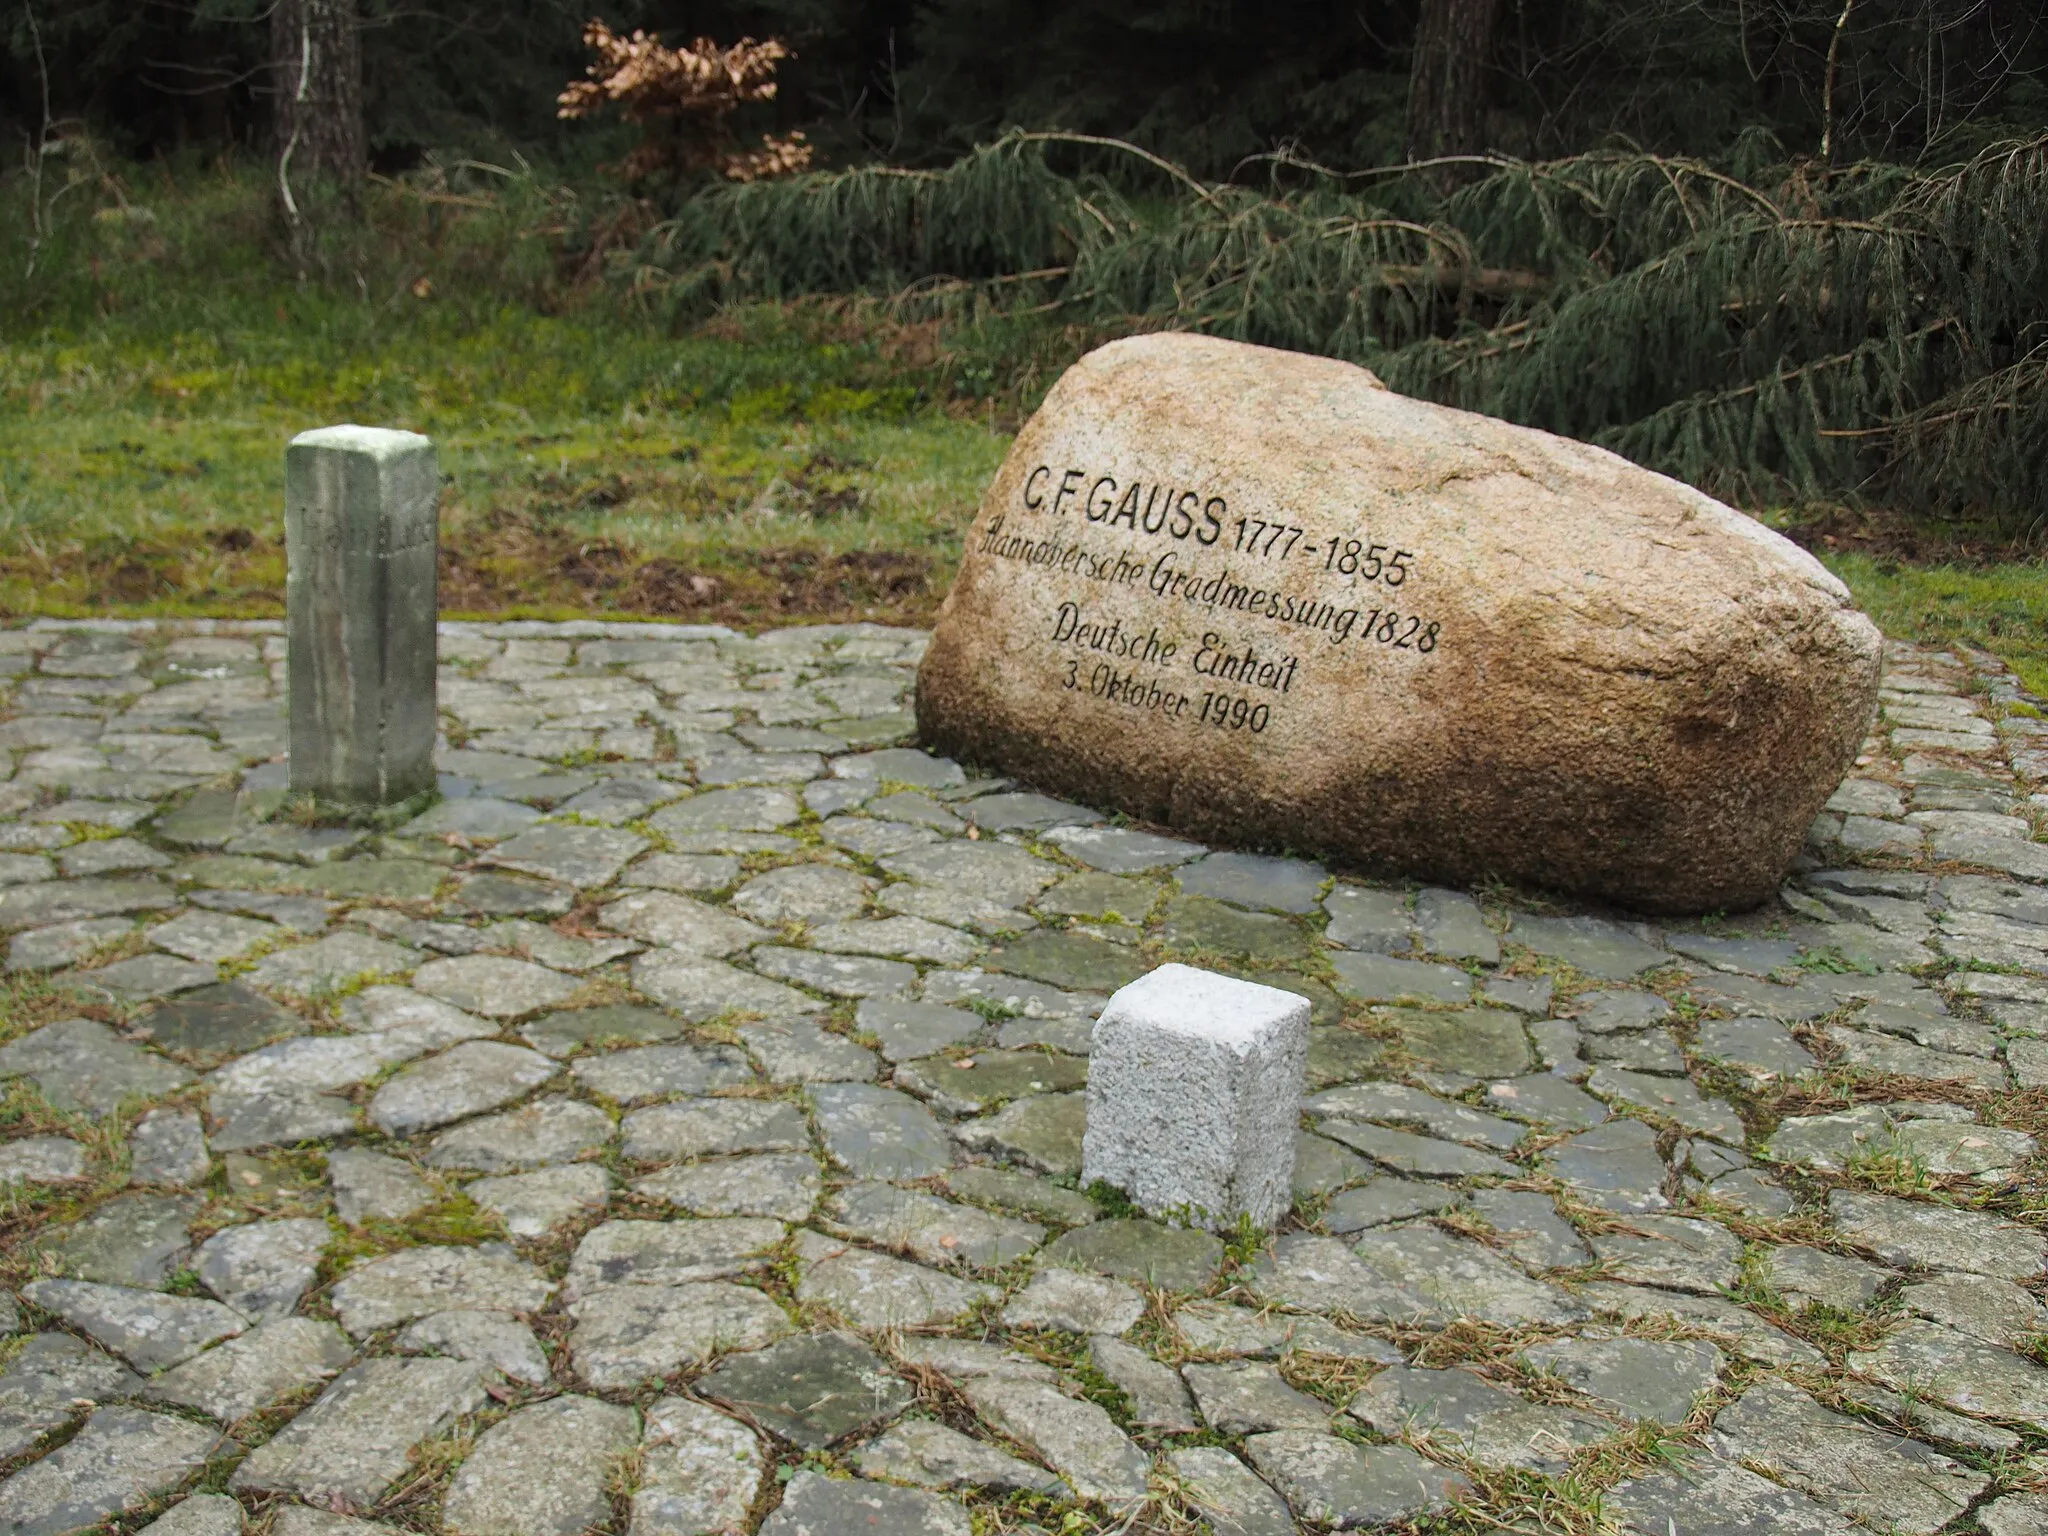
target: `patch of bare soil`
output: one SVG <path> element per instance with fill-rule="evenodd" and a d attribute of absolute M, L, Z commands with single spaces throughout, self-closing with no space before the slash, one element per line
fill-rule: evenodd
<path fill-rule="evenodd" d="M 515 611 L 553 616 L 581 614 L 678 619 L 753 627 L 799 622 L 868 620 L 899 624 L 929 624 L 941 599 L 946 573 L 928 553 L 882 550 L 838 551 L 800 546 L 742 550 L 697 565 L 561 525 L 518 509 L 444 523 L 439 572 L 439 605 L 444 614 L 487 615 Z M 184 530 L 150 541 L 111 540 L 22 547 L 0 554 L 0 619 L 30 612 L 124 611 L 188 606 L 249 616 L 282 616 L 285 568 L 283 542 L 240 527 Z M 793 491 L 827 501 L 856 494 L 839 486 L 797 484 Z"/>
<path fill-rule="evenodd" d="M 666 556 L 652 556 L 611 539 L 591 539 L 512 512 L 496 512 L 444 534 L 440 565 L 440 605 L 445 612 L 487 613 L 516 608 L 567 608 L 585 612 L 743 624 L 859 619 L 911 624 L 929 621 L 940 597 L 932 558 L 924 553 L 783 548 L 735 553 L 731 560 L 697 566 Z"/>
<path fill-rule="evenodd" d="M 2041 558 L 2039 547 L 1984 528 L 1923 518 L 1915 519 L 1893 508 L 1855 507 L 1829 503 L 1802 508 L 1793 518 L 1772 524 L 1787 538 L 1814 553 L 1864 554 L 1878 560 L 1913 565 L 1987 566 Z"/>

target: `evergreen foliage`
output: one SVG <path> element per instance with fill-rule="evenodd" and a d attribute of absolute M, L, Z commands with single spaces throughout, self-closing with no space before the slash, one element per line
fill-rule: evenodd
<path fill-rule="evenodd" d="M 1444 195 L 1414 166 L 1352 179 L 1276 157 L 1267 188 L 1205 183 L 1147 152 L 1076 136 L 1012 133 L 937 172 L 874 167 L 701 192 L 642 249 L 635 280 L 685 314 L 723 301 L 821 294 L 884 294 L 906 312 L 955 318 L 1043 315 L 1101 334 L 1140 328 L 1183 328 L 1362 362 L 1400 390 L 1590 440 L 1727 496 L 1883 496 L 2021 531 L 2048 524 L 2048 135 L 1989 147 L 1961 164 L 1921 172 L 1892 165 L 1753 164 L 1746 178 L 1701 161 L 1616 150 L 1539 163 L 1492 158 L 1483 177 Z M 1112 151 L 1129 163 L 1114 179 L 1103 168 Z"/>

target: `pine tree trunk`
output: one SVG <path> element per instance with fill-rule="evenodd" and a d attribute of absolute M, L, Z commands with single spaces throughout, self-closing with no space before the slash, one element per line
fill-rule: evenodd
<path fill-rule="evenodd" d="M 275 97 L 274 127 L 278 193 L 288 225 L 296 230 L 308 220 L 314 207 L 336 206 L 352 214 L 367 165 L 362 108 L 361 52 L 356 0 L 274 0 L 270 18 Z"/>
<path fill-rule="evenodd" d="M 1487 69 L 1499 0 L 1422 0 L 1412 58 L 1407 120 L 1408 153 L 1412 160 L 1478 153 L 1484 146 Z M 1450 175 L 1437 178 L 1445 183 L 1460 178 Z"/>

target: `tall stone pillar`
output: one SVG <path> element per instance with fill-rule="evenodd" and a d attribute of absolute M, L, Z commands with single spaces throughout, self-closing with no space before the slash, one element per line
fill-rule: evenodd
<path fill-rule="evenodd" d="M 368 810 L 402 803 L 431 789 L 435 784 L 436 662 L 437 455 L 429 438 L 409 432 L 344 425 L 301 433 L 287 447 L 286 520 L 290 714 L 289 788 L 336 810 Z"/>

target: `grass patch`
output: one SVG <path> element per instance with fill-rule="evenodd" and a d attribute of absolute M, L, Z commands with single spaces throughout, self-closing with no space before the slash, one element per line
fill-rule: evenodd
<path fill-rule="evenodd" d="M 1859 602 L 1887 634 L 1937 644 L 1969 643 L 1999 656 L 2013 668 L 2028 691 L 2048 697 L 2048 563 L 2037 560 L 1975 566 L 1949 564 L 1909 565 L 1858 554 L 1823 555 L 1824 562 L 1849 586 Z"/>
<path fill-rule="evenodd" d="M 1934 645 L 1968 644 L 1992 652 L 2012 666 L 2029 692 L 2048 691 L 2048 568 L 2041 559 L 2042 524 L 2014 537 L 1981 524 L 1926 516 L 1923 509 L 1817 503 L 1801 507 L 1775 506 L 1756 513 L 1760 520 L 1808 549 L 1850 588 L 1856 599 L 1888 635 Z"/>
<path fill-rule="evenodd" d="M 1081 1192 L 1097 1207 L 1101 1219 L 1143 1219 L 1145 1214 L 1126 1193 L 1102 1180 L 1091 1181 Z"/>
<path fill-rule="evenodd" d="M 924 618 L 944 593 L 979 492 L 1006 446 L 982 430 L 931 411 L 888 419 L 810 420 L 796 404 L 754 419 L 662 401 L 658 385 L 592 391 L 576 364 L 613 347 L 644 352 L 657 343 L 674 371 L 703 378 L 747 344 L 622 335 L 617 324 L 512 312 L 473 329 L 424 320 L 362 343 L 380 354 L 375 376 L 299 388 L 297 351 L 321 348 L 319 327 L 230 321 L 214 336 L 140 334 L 115 324 L 77 346 L 4 344 L 0 364 L 0 608 L 12 614 L 283 614 L 282 449 L 292 434 L 316 425 L 355 420 L 428 432 L 438 442 L 443 472 L 442 611 L 555 618 L 612 612 L 771 624 L 790 616 Z M 554 379 L 561 393 L 551 402 L 507 398 L 488 385 L 525 373 Z M 173 404 L 155 397 L 166 373 L 221 378 Z M 814 489 L 827 474 L 843 491 Z"/>
<path fill-rule="evenodd" d="M 103 188 L 101 211 L 121 205 L 147 216 L 96 217 L 83 197 L 63 255 L 34 286 L 0 282 L 0 609 L 10 614 L 279 615 L 283 606 L 282 449 L 295 432 L 342 421 L 410 428 L 435 437 L 444 473 L 442 611 L 560 617 L 610 611 L 764 624 L 792 617 L 925 618 L 944 591 L 979 493 L 1007 445 L 986 423 L 947 413 L 944 379 L 885 324 L 851 325 L 835 310 L 760 307 L 676 337 L 601 285 L 563 286 L 533 242 L 529 210 L 508 194 L 451 210 L 397 185 L 374 188 L 364 237 L 303 283 L 275 258 L 260 180 L 250 172 L 165 173 L 150 187 Z M 20 214 L 21 187 L 0 186 L 0 210 Z"/>
<path fill-rule="evenodd" d="M 14 262 L 0 272 L 0 615 L 279 616 L 283 599 L 282 450 L 295 432 L 344 420 L 409 428 L 435 437 L 443 470 L 441 603 L 444 614 L 563 618 L 601 613 L 763 625 L 822 618 L 928 623 L 953 576 L 965 530 L 1022 406 L 1087 339 L 1047 324 L 1002 344 L 1037 360 L 1003 401 L 987 399 L 984 333 L 902 323 L 877 304 L 840 300 L 736 308 L 676 335 L 633 298 L 625 211 L 580 205 L 572 192 L 512 176 L 373 185 L 362 232 L 333 242 L 303 278 L 281 260 L 259 169 L 167 163 L 116 172 L 70 192 L 33 280 Z M 2048 571 L 2014 546 L 1963 545 L 1921 520 L 1915 541 L 1838 538 L 1802 510 L 1763 515 L 1814 547 L 1890 635 L 1979 645 L 2007 659 L 2032 691 L 2048 693 Z M 20 179 L 0 185 L 0 211 L 9 227 L 27 227 Z M 625 230 L 607 256 L 597 229 Z"/>

